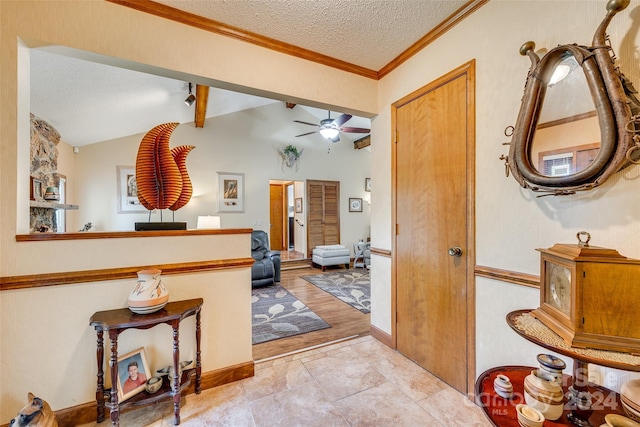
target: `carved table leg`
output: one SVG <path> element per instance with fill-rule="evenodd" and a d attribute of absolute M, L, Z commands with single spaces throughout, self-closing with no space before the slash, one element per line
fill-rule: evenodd
<path fill-rule="evenodd" d="M 570 397 L 569 404 L 572 412 L 566 416 L 572 424 L 582 427 L 589 427 L 593 425 L 589 422 L 589 418 L 593 412 L 591 405 L 592 403 L 591 395 L 588 390 L 588 363 L 573 359 L 573 385 L 569 387 Z"/>
<path fill-rule="evenodd" d="M 104 386 L 104 373 L 103 369 L 104 351 L 104 341 L 103 336 L 104 332 L 101 328 L 96 330 L 97 336 L 97 387 L 96 391 L 97 413 L 97 423 L 104 421 L 105 415 Z"/>
<path fill-rule="evenodd" d="M 196 315 L 196 376 L 195 393 L 200 395 L 201 391 L 201 350 L 200 346 L 201 338 L 201 313 L 199 309 Z"/>
<path fill-rule="evenodd" d="M 173 372 L 174 376 L 173 379 L 169 378 L 174 382 L 173 392 L 174 414 L 174 425 L 180 425 L 180 407 L 181 389 L 180 385 L 181 377 L 181 371 L 179 357 L 179 321 L 175 321 L 172 326 L 173 326 L 173 364 L 174 368 Z"/>
<path fill-rule="evenodd" d="M 110 359 L 111 380 L 112 386 L 111 385 L 110 401 L 111 403 L 110 416 L 112 427 L 119 427 L 119 406 L 117 389 L 118 365 L 117 359 L 118 349 L 117 338 L 118 340 L 118 331 L 109 330 L 109 335 L 111 344 L 110 347 L 111 352 Z"/>

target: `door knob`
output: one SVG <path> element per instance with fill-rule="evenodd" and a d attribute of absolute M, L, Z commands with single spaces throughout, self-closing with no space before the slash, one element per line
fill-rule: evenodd
<path fill-rule="evenodd" d="M 462 255 L 462 249 L 459 247 L 453 247 L 448 249 L 448 253 L 450 256 L 459 257 Z"/>

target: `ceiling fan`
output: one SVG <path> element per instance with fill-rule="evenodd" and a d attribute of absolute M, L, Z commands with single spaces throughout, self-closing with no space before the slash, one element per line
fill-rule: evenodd
<path fill-rule="evenodd" d="M 312 126 L 318 127 L 318 129 L 314 131 L 301 134 L 295 136 L 297 137 L 309 135 L 318 132 L 327 139 L 333 142 L 337 142 L 340 140 L 339 135 L 340 132 L 358 133 L 369 133 L 370 129 L 351 127 L 343 127 L 342 125 L 352 118 L 352 115 L 347 114 L 343 114 L 334 119 L 330 117 L 331 112 L 328 110 L 328 118 L 321 120 L 320 125 L 303 121 L 295 120 L 293 121 L 295 122 Z"/>

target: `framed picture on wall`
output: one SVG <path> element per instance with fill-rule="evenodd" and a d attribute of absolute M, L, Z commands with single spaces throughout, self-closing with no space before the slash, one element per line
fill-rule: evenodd
<path fill-rule="evenodd" d="M 303 211 L 302 202 L 302 198 L 296 198 L 295 201 L 295 212 L 298 213 L 302 213 Z"/>
<path fill-rule="evenodd" d="M 371 190 L 371 178 L 365 178 L 365 191 L 370 192 Z"/>
<path fill-rule="evenodd" d="M 218 194 L 219 202 L 219 212 L 236 213 L 240 213 L 244 212 L 244 174 L 240 173 L 217 172 L 218 174 L 218 184 L 219 190 Z"/>
<path fill-rule="evenodd" d="M 361 212 L 363 211 L 362 204 L 362 198 L 349 198 L 349 212 Z"/>
<path fill-rule="evenodd" d="M 118 200 L 118 213 L 138 213 L 148 211 L 140 202 L 137 196 L 137 185 L 135 173 L 135 168 L 132 166 L 117 166 L 117 178 Z"/>
<path fill-rule="evenodd" d="M 44 200 L 43 195 L 43 182 L 42 180 L 31 177 L 31 179 L 30 200 L 38 201 L 42 201 Z"/>
<path fill-rule="evenodd" d="M 121 402 L 139 393 L 145 389 L 147 379 L 154 375 L 149 370 L 145 354 L 144 348 L 140 348 L 118 358 L 118 400 Z"/>

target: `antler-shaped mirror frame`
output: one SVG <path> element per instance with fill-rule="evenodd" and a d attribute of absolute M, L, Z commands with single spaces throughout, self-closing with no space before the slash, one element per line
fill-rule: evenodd
<path fill-rule="evenodd" d="M 510 172 L 520 185 L 533 191 L 557 195 L 573 194 L 578 191 L 590 190 L 602 184 L 613 174 L 631 164 L 640 164 L 640 115 L 640 102 L 634 96 L 635 91 L 631 84 L 615 66 L 615 56 L 606 36 L 606 29 L 614 16 L 629 5 L 629 0 L 610 0 L 606 6 L 607 14 L 595 32 L 591 48 L 574 44 L 561 45 L 549 51 L 541 60 L 534 51 L 535 44 L 529 40 L 521 47 L 520 54 L 530 58 L 531 66 L 528 74 L 521 106 L 513 132 L 508 157 L 500 157 L 507 163 L 506 176 Z M 600 147 L 590 164 L 583 169 L 563 176 L 551 176 L 543 174 L 535 166 L 538 160 L 532 159 L 532 144 L 549 83 L 557 66 L 569 56 L 574 57 L 584 74 L 595 108 L 600 129 Z"/>

